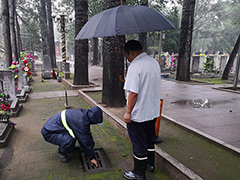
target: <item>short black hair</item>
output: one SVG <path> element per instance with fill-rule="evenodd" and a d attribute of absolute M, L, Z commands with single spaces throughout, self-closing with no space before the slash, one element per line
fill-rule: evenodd
<path fill-rule="evenodd" d="M 140 42 L 136 40 L 130 40 L 125 44 L 124 48 L 124 52 L 128 54 L 130 50 L 131 51 L 142 51 L 142 46 Z"/>

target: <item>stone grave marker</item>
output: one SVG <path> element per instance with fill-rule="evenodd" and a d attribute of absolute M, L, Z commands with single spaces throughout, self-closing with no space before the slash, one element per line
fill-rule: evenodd
<path fill-rule="evenodd" d="M 165 69 L 165 56 L 163 55 L 161 55 L 159 61 L 160 67 L 161 69 Z"/>
<path fill-rule="evenodd" d="M 42 78 L 45 79 L 51 79 L 51 57 L 50 59 L 49 55 L 44 55 L 43 60 L 43 65 Z"/>
<path fill-rule="evenodd" d="M 22 102 L 26 102 L 26 101 L 28 97 L 28 95 L 24 87 L 24 79 L 23 72 L 19 65 L 15 66 L 18 68 L 18 77 L 17 86 L 18 86 L 17 88 L 16 95 L 19 100 L 20 104 Z"/>
<path fill-rule="evenodd" d="M 15 84 L 14 73 L 10 70 L 0 70 L 0 81 L 4 82 L 3 83 L 3 87 L 6 95 L 9 96 L 9 101 L 11 105 L 11 108 L 10 106 L 12 116 L 18 116 L 19 113 L 22 107 L 22 104 L 19 104 L 19 100 L 16 95 L 16 89 Z"/>
<path fill-rule="evenodd" d="M 222 74 L 224 70 L 228 60 L 229 56 L 221 56 L 220 62 L 220 66 L 219 69 Z"/>
<path fill-rule="evenodd" d="M 198 73 L 199 72 L 199 68 L 200 56 L 193 56 L 192 59 L 192 73 Z"/>
<path fill-rule="evenodd" d="M 28 81 L 29 81 L 26 73 L 23 72 L 22 68 L 25 67 L 23 62 L 21 61 L 20 60 L 19 68 L 19 72 L 17 73 L 21 73 L 19 74 L 23 76 L 20 77 L 20 82 L 21 80 L 20 84 L 21 82 L 24 89 L 25 89 L 26 93 L 30 93 L 31 89 L 32 89 L 29 85 Z"/>
<path fill-rule="evenodd" d="M 70 64 L 66 62 L 64 67 L 64 71 L 63 74 L 64 72 L 64 77 L 65 79 L 69 79 L 70 77 Z"/>

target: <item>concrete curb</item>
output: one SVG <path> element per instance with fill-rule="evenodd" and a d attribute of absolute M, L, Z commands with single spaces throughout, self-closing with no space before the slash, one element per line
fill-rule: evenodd
<path fill-rule="evenodd" d="M 156 146 L 155 145 L 156 161 L 156 166 L 161 169 L 168 173 L 171 177 L 172 178 L 178 180 L 202 180 L 202 178 L 192 171 L 185 166 L 177 160 L 165 152 L 160 148 Z M 121 136 L 130 141 L 127 130 L 126 125 L 123 121 L 114 115 L 101 105 L 96 102 L 90 97 L 81 90 L 78 90 L 79 98 L 86 102 L 90 107 L 95 106 L 97 106 L 101 108 L 103 112 L 103 118 L 116 129 Z"/>
<path fill-rule="evenodd" d="M 240 156 L 240 149 L 233 146 L 225 142 L 218 139 L 203 132 L 198 130 L 183 123 L 179 122 L 178 122 L 175 120 L 163 114 L 162 113 L 162 117 L 169 121 L 170 122 L 180 127 L 185 129 L 185 130 L 189 131 L 194 134 L 204 138 L 208 141 L 210 141 L 210 142 L 215 144 L 216 145 L 221 147 L 228 151 L 229 151 L 239 156 Z"/>

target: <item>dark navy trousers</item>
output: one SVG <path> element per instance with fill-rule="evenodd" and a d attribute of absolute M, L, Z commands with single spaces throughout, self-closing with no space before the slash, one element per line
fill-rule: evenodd
<path fill-rule="evenodd" d="M 43 128 L 41 131 L 42 134 L 45 140 L 50 143 L 57 145 L 59 145 L 59 152 L 63 154 L 66 154 L 72 152 L 75 146 L 76 140 L 76 139 L 71 136 L 70 136 L 68 132 L 58 132 L 60 133 L 55 132 L 51 132 L 47 131 Z"/>
<path fill-rule="evenodd" d="M 127 126 L 128 131 L 132 144 L 133 148 L 133 152 L 136 154 L 143 155 L 147 154 L 147 149 L 149 148 L 153 148 L 156 140 L 155 131 L 155 127 L 156 117 L 155 119 L 139 123 L 137 122 L 131 121 L 131 123 L 128 123 Z"/>

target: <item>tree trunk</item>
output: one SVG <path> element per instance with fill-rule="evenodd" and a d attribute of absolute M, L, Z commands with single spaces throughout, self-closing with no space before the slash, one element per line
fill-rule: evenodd
<path fill-rule="evenodd" d="M 140 33 L 139 36 L 139 42 L 141 43 L 143 51 L 146 52 L 147 52 L 147 33 Z M 140 5 L 147 6 L 148 6 L 148 0 L 141 0 L 140 3 Z"/>
<path fill-rule="evenodd" d="M 238 37 L 238 38 L 230 55 L 229 59 L 225 68 L 222 76 L 222 80 L 227 80 L 229 76 L 230 71 L 235 59 L 237 54 L 240 47 L 240 33 Z"/>
<path fill-rule="evenodd" d="M 52 5 L 51 0 L 47 0 L 47 9 L 48 25 L 48 36 L 49 40 L 48 38 L 49 46 L 49 51 L 51 59 L 51 62 L 52 68 L 56 68 L 57 67 L 56 64 L 56 57 L 55 50 L 54 33 L 53 25 L 52 16 Z"/>
<path fill-rule="evenodd" d="M 125 100 L 123 88 L 123 84 L 124 83 L 119 80 L 119 76 L 120 74 L 123 78 L 124 76 L 124 59 L 123 52 L 122 52 L 125 41 L 125 36 L 120 36 L 116 37 L 108 37 L 104 38 L 103 45 L 103 84 L 102 103 L 106 104 L 107 106 L 114 107 L 121 107 L 125 106 Z M 106 9 L 112 8 L 117 6 L 121 4 L 119 0 L 107 0 L 105 5 Z"/>
<path fill-rule="evenodd" d="M 16 29 L 16 33 L 17 45 L 18 55 L 20 58 L 20 53 L 22 50 L 22 45 L 20 33 L 20 26 L 18 20 L 17 13 L 15 13 L 15 17 Z"/>
<path fill-rule="evenodd" d="M 46 2 L 45 0 L 41 0 L 40 15 L 40 26 L 42 39 L 42 43 L 43 55 L 48 54 L 50 57 L 51 59 L 48 40 L 48 34 L 47 23 L 46 6 Z"/>
<path fill-rule="evenodd" d="M 183 81 L 190 81 L 190 68 L 191 50 L 192 36 L 194 20 L 194 16 L 195 0 L 184 0 L 183 7 L 182 17 L 181 28 L 180 38 L 179 53 L 178 61 L 177 70 L 176 80 Z"/>
<path fill-rule="evenodd" d="M 12 55 L 11 42 L 10 33 L 9 10 L 8 0 L 2 0 L 2 14 L 3 30 L 4 47 L 5 53 L 4 51 L 5 57 L 6 68 L 7 67 L 9 67 L 12 63 Z"/>
<path fill-rule="evenodd" d="M 16 9 L 15 4 L 15 0 L 11 0 L 8 2 L 10 2 L 9 6 L 10 12 L 10 22 L 11 38 L 11 44 L 13 56 L 13 60 L 15 61 L 19 61 L 19 57 L 17 47 L 16 33 L 15 26 L 15 11 Z"/>
<path fill-rule="evenodd" d="M 99 64 L 98 61 L 98 38 L 93 38 L 93 60 L 92 65 L 98 65 Z"/>
<path fill-rule="evenodd" d="M 88 40 L 86 39 L 84 40 L 75 40 L 75 58 L 74 81 L 74 85 L 87 85 L 89 84 L 88 73 Z M 88 9 L 88 1 L 86 0 L 75 0 L 75 37 L 84 25 L 88 20 L 88 13 L 87 15 Z"/>

